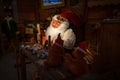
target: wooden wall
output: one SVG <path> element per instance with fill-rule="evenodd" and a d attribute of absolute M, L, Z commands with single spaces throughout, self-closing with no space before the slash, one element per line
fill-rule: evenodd
<path fill-rule="evenodd" d="M 24 20 L 44 20 L 52 14 L 56 13 L 55 12 L 55 8 L 46 9 L 42 9 L 41 6 L 41 0 L 34 0 L 36 1 L 32 0 L 17 0 L 18 13 L 19 15 L 18 14 L 19 18 L 19 22 L 22 22 Z M 64 7 L 59 8 L 62 10 L 66 8 L 68 6 L 64 6 Z M 67 1 L 65 0 L 66 1 L 65 5 L 66 3 L 67 5 Z"/>
<path fill-rule="evenodd" d="M 1 4 L 0 8 L 0 12 L 1 10 L 0 15 L 0 23 L 2 21 L 3 17 L 3 11 L 4 11 L 3 7 L 4 9 L 2 1 L 0 0 L 0 6 Z"/>
<path fill-rule="evenodd" d="M 74 5 L 71 5 L 70 1 L 73 2 L 71 1 L 75 1 L 73 0 L 65 0 L 65 6 L 61 7 L 59 7 L 61 13 L 63 11 L 71 10 L 77 14 L 77 15 L 81 15 L 84 16 L 84 10 L 85 6 L 84 6 L 85 1 L 88 1 L 88 7 L 86 7 L 88 11 L 87 10 L 88 17 L 87 15 L 88 21 L 88 23 L 95 23 L 99 21 L 104 18 L 109 18 L 109 15 L 110 17 L 112 13 L 110 13 L 114 11 L 113 10 L 117 8 L 118 10 L 120 7 L 115 5 L 120 5 L 116 2 L 118 1 L 119 3 L 120 1 L 118 0 L 113 1 L 117 3 L 118 4 L 113 4 L 112 6 L 112 3 L 108 4 L 109 3 L 104 2 L 104 5 L 100 4 L 101 1 L 102 4 L 103 0 L 102 3 L 101 0 L 78 0 L 78 4 Z M 41 6 L 41 0 L 34 0 L 36 1 L 32 0 L 9 0 L 12 1 L 11 5 L 13 8 L 14 15 L 16 19 L 19 22 L 17 23 L 22 23 L 27 20 L 42 20 L 42 21 L 44 20 L 51 15 L 56 13 L 56 9 L 54 8 L 46 9 L 42 9 Z M 3 9 L 4 4 L 1 2 L 0 1 L 1 6 L 0 7 L 1 12 L 0 14 L 0 19 L 2 19 L 3 14 L 2 12 L 4 12 Z M 10 1 L 8 0 L 7 0 L 5 1 Z M 95 2 L 96 4 L 93 3 Z M 104 0 L 106 1 L 108 0 Z M 113 0 L 109 0 L 111 1 Z"/>
<path fill-rule="evenodd" d="M 93 26 L 97 24 L 97 23 L 101 23 L 104 19 L 113 19 L 116 14 L 115 11 L 119 11 L 120 13 L 120 5 L 106 5 L 102 6 L 97 6 L 89 7 L 88 12 L 87 22 L 86 31 L 86 39 L 91 39 L 91 35 L 93 35 L 91 33 L 93 32 L 95 28 Z"/>
<path fill-rule="evenodd" d="M 4 51 L 3 50 L 3 46 L 2 41 L 3 43 L 2 38 L 1 29 L 1 25 L 0 28 L 0 58 L 2 56 Z M 0 0 L 0 6 L 1 4 L 0 9 L 0 25 L 4 17 L 3 14 L 4 14 L 3 11 L 4 11 L 3 6 L 3 2 Z"/>
<path fill-rule="evenodd" d="M 57 8 L 42 9 L 41 6 L 41 5 L 39 5 L 40 18 L 40 20 L 45 20 L 46 18 L 58 13 L 65 10 L 68 9 L 68 1 L 70 0 L 65 0 L 65 4 L 67 5 Z M 57 12 L 56 13 L 56 9 L 59 9 L 59 11 Z M 40 4 L 41 4 L 41 2 L 39 2 Z"/>
<path fill-rule="evenodd" d="M 115 20 L 109 19 L 111 20 L 105 20 L 102 22 L 101 23 L 101 27 L 100 25 L 101 30 L 100 34 L 96 37 L 99 39 L 95 42 L 97 42 L 98 50 L 98 56 L 96 56 L 95 61 L 92 68 L 93 70 L 93 71 L 101 73 L 110 72 L 117 70 L 120 68 L 120 62 L 119 64 L 120 58 L 119 50 L 120 48 L 120 42 L 119 44 L 120 38 L 120 27 L 119 29 L 120 24 L 120 20 L 114 19 Z M 94 41 L 94 38 L 93 39 Z"/>

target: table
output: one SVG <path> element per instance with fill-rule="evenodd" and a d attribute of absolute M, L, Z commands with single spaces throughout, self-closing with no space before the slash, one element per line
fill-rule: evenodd
<path fill-rule="evenodd" d="M 58 67 L 50 68 L 46 68 L 44 65 L 44 60 L 45 62 L 47 57 L 45 57 L 45 56 L 41 58 L 37 53 L 34 53 L 33 55 L 34 50 L 30 49 L 30 45 L 29 48 L 27 48 L 23 47 L 23 44 L 20 48 L 19 53 L 20 51 L 20 61 L 21 67 L 20 68 L 21 76 L 21 80 L 27 80 L 27 76 L 25 75 L 27 75 L 26 70 L 26 59 L 29 59 L 33 64 L 34 62 L 34 64 L 37 68 L 38 71 L 37 72 L 38 74 L 36 79 L 34 80 L 38 79 L 36 80 L 63 80 L 72 76 L 72 74 L 65 68 L 64 67 L 63 65 L 62 65 Z M 41 49 L 42 51 L 42 48 Z"/>

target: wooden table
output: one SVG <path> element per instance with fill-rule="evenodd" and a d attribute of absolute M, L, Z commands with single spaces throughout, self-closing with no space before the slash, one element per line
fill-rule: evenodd
<path fill-rule="evenodd" d="M 27 76 L 26 75 L 27 75 L 27 72 L 26 72 L 26 59 L 29 59 L 31 62 L 34 63 L 34 64 L 37 68 L 38 71 L 37 72 L 39 75 L 37 75 L 38 77 L 37 77 L 37 80 L 71 80 L 71 79 L 67 79 L 67 78 L 71 78 L 72 77 L 73 78 L 72 75 L 66 68 L 64 68 L 64 66 L 62 65 L 58 67 L 55 67 L 55 68 L 46 68 L 44 65 L 44 64 L 43 64 L 46 59 L 41 59 L 36 57 L 36 54 L 33 55 L 32 53 L 31 50 L 25 49 L 25 48 L 20 48 L 20 64 L 21 64 L 21 67 L 20 67 L 21 79 L 20 80 L 27 80 Z M 72 80 L 74 80 L 74 79 L 72 79 Z M 38 78 L 39 78 L 39 79 Z M 36 80 L 36 79 L 35 79 Z"/>

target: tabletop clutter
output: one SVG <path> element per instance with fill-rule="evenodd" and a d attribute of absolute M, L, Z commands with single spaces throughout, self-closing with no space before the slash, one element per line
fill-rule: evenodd
<path fill-rule="evenodd" d="M 21 48 L 23 52 L 22 52 L 23 54 L 28 56 L 29 57 L 33 56 L 34 54 L 35 58 L 31 58 L 37 66 L 39 70 L 37 71 L 41 74 L 39 75 L 42 79 L 43 80 L 54 80 L 54 79 L 57 75 L 57 79 L 58 77 L 61 78 L 56 80 L 59 80 L 64 79 L 72 76 L 73 75 L 79 77 L 84 75 L 88 73 L 88 64 L 92 64 L 94 55 L 96 55 L 97 54 L 93 54 L 92 50 L 87 48 L 87 43 L 85 41 L 79 44 L 79 46 L 74 49 L 72 53 L 72 55 L 68 53 L 65 53 L 64 48 L 62 45 L 63 41 L 62 41 L 60 36 L 58 34 L 58 38 L 55 40 L 54 44 L 52 44 L 49 48 L 45 48 L 45 47 L 39 44 L 34 42 L 33 40 L 29 42 L 25 42 L 21 43 L 20 48 Z"/>
<path fill-rule="evenodd" d="M 27 45 L 23 44 L 21 46 L 22 49 L 30 51 L 31 55 L 36 55 L 37 58 L 42 58 L 40 59 L 45 58 L 47 58 L 48 54 L 48 50 L 44 49 L 42 45 L 41 47 L 41 45 L 36 43 L 36 44 L 31 45 Z"/>
<path fill-rule="evenodd" d="M 34 62 L 36 66 L 37 64 L 37 70 L 38 68 L 37 74 L 37 78 L 39 77 L 40 79 L 41 80 L 41 79 L 43 80 L 47 80 L 51 79 L 49 80 L 59 79 L 59 80 L 63 79 L 67 76 L 71 76 L 71 74 L 61 65 L 62 61 L 61 59 L 63 54 L 62 55 L 63 51 L 63 47 L 61 46 L 57 43 L 53 44 L 49 49 L 37 43 L 31 42 L 33 43 L 29 42 L 22 42 L 20 45 L 21 53 L 22 51 L 21 55 L 23 56 L 27 56 L 32 62 L 33 60 L 33 64 Z M 39 72 L 39 75 L 38 74 Z"/>

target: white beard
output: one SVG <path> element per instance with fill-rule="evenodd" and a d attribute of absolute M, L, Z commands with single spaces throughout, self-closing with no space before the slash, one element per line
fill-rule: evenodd
<path fill-rule="evenodd" d="M 58 28 L 54 28 L 52 25 L 52 21 L 50 25 L 47 29 L 46 32 L 47 40 L 49 35 L 50 37 L 51 35 L 51 41 L 57 38 L 57 37 L 60 32 L 61 35 L 61 39 L 63 36 L 64 32 L 68 29 L 69 25 L 69 22 L 63 22 Z"/>

